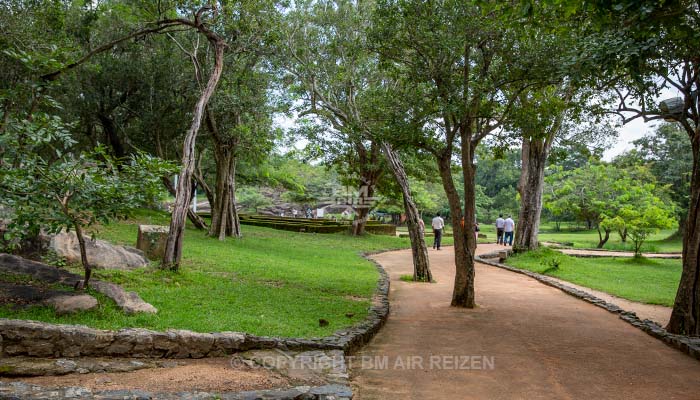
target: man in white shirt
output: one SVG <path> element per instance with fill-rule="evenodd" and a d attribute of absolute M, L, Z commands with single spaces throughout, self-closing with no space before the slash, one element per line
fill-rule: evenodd
<path fill-rule="evenodd" d="M 507 219 L 504 221 L 504 239 L 503 244 L 506 245 L 510 245 L 512 246 L 514 230 L 515 226 L 514 220 L 512 219 L 510 215 L 509 215 Z"/>
<path fill-rule="evenodd" d="M 436 213 L 438 214 L 433 218 L 431 223 L 433 230 L 434 234 L 434 238 L 433 249 L 440 250 L 441 244 L 442 234 L 445 224 L 443 219 L 441 218 L 440 213 Z"/>
<path fill-rule="evenodd" d="M 497 231 L 497 244 L 503 244 L 504 242 L 504 229 L 505 221 L 502 214 L 499 214 L 499 216 L 496 221 L 495 224 Z"/>

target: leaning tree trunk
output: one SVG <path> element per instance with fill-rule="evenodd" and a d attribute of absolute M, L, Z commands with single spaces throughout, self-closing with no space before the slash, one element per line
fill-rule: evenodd
<path fill-rule="evenodd" d="M 683 253 L 682 257 L 683 267 L 680 281 L 670 320 L 667 326 L 667 330 L 672 333 L 693 336 L 700 336 L 700 159 L 700 127 L 695 127 L 695 134 L 691 140 L 693 155 L 693 167 L 691 179 L 691 189 L 689 206 L 683 239 Z"/>
<path fill-rule="evenodd" d="M 544 185 L 544 174 L 549 147 L 545 138 L 523 138 L 522 151 L 522 166 L 518 189 L 521 198 L 521 202 L 515 234 L 513 247 L 515 251 L 534 250 L 538 248 L 538 235 L 542 206 L 542 197 Z"/>
<path fill-rule="evenodd" d="M 201 217 L 190 208 L 188 206 L 187 212 L 187 216 L 190 221 L 197 229 L 202 230 L 207 229 L 206 223 Z M 163 184 L 171 195 L 176 196 L 176 190 L 169 178 L 164 176 L 162 179 Z"/>
<path fill-rule="evenodd" d="M 425 243 L 424 234 L 424 230 L 419 223 L 420 215 L 411 194 L 408 179 L 406 175 L 404 167 L 398 155 L 389 144 L 383 143 L 383 150 L 392 171 L 402 191 L 404 207 L 407 218 L 406 220 L 410 238 L 413 258 L 414 272 L 413 277 L 413 281 L 432 282 L 432 274 L 431 274 L 427 247 Z"/>
<path fill-rule="evenodd" d="M 236 209 L 235 196 L 235 175 L 236 159 L 230 148 L 216 146 L 215 150 L 216 168 L 217 172 L 216 179 L 216 192 L 214 198 L 214 204 L 212 204 L 212 220 L 209 235 L 223 241 L 227 236 L 241 237 L 240 223 Z"/>
<path fill-rule="evenodd" d="M 186 135 L 183 146 L 182 163 L 174 207 L 171 218 L 170 229 L 167 239 L 162 265 L 166 269 L 178 270 L 181 259 L 184 236 L 185 220 L 189 206 L 192 187 L 192 179 L 195 166 L 195 148 L 196 138 L 202 121 L 205 108 L 217 85 L 222 74 L 225 43 L 221 40 L 207 35 L 215 50 L 215 62 L 213 71 L 205 88 L 195 106 L 192 123 Z"/>

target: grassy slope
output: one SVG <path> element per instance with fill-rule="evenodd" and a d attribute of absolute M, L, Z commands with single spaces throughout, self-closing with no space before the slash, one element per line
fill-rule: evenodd
<path fill-rule="evenodd" d="M 575 230 L 570 227 L 563 226 L 561 231 L 555 231 L 553 224 L 543 224 L 540 231 L 539 240 L 543 242 L 573 242 L 575 248 L 588 248 L 592 249 L 596 248 L 599 240 L 597 230 Z M 674 228 L 669 230 L 664 230 L 652 235 L 644 244 L 642 248 L 642 252 L 681 252 L 682 248 L 682 240 L 680 237 L 672 236 L 676 231 Z M 627 243 L 622 243 L 617 233 L 611 233 L 610 238 L 603 249 L 612 250 L 624 250 L 633 251 L 633 244 L 629 238 Z"/>
<path fill-rule="evenodd" d="M 548 261 L 555 257 L 561 261 L 558 270 L 550 270 L 545 274 L 580 285 L 598 290 L 631 300 L 646 303 L 672 306 L 680 278 L 681 270 L 681 260 L 675 260 L 620 258 L 579 258 L 566 256 L 545 247 L 537 251 L 514 255 L 506 260 L 509 265 L 539 273 L 543 273 L 551 267 Z"/>
<path fill-rule="evenodd" d="M 353 324 L 366 316 L 371 295 L 376 287 L 377 273 L 373 265 L 359 256 L 360 252 L 404 248 L 409 246 L 408 239 L 372 235 L 356 238 L 341 234 L 302 234 L 244 225 L 244 238 L 219 241 L 193 229 L 187 229 L 181 271 L 177 273 L 161 271 L 154 267 L 131 272 L 113 271 L 97 271 L 94 277 L 116 282 L 137 293 L 160 310 L 157 315 L 126 316 L 110 301 L 99 296 L 101 305 L 98 310 L 71 316 L 56 316 L 52 309 L 41 306 L 19 312 L 0 306 L 0 317 L 31 319 L 62 323 L 83 324 L 100 328 L 144 327 L 159 330 L 171 328 L 199 331 L 243 331 L 255 334 L 302 337 L 325 336 L 342 327 Z M 105 226 L 99 230 L 98 237 L 119 243 L 134 245 L 138 223 L 167 225 L 168 217 L 161 213 L 143 211 L 131 220 Z M 319 328 L 319 317 L 328 320 L 330 325 Z M 355 313 L 351 319 L 345 313 Z"/>

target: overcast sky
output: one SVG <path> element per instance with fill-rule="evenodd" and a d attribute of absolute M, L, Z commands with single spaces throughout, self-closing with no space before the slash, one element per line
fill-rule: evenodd
<path fill-rule="evenodd" d="M 659 121 L 653 121 L 649 123 L 646 123 L 640 118 L 618 129 L 619 135 L 617 143 L 604 153 L 604 159 L 609 161 L 614 157 L 630 149 L 634 148 L 633 141 L 654 131 L 656 126 L 661 122 Z"/>

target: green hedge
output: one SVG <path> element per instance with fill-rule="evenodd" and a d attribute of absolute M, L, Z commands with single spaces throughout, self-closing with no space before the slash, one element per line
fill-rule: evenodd
<path fill-rule="evenodd" d="M 351 228 L 351 221 L 336 221 L 325 219 L 312 219 L 302 218 L 280 217 L 264 215 L 239 214 L 241 224 L 264 227 L 282 230 L 298 232 L 319 233 L 328 233 L 349 232 Z M 396 227 L 392 225 L 383 224 L 378 221 L 372 220 L 366 223 L 365 231 L 372 234 L 396 236 Z M 209 213 L 199 213 L 204 216 Z"/>
<path fill-rule="evenodd" d="M 396 228 L 394 225 L 382 224 L 369 224 L 365 226 L 365 231 L 369 233 L 381 235 L 387 235 L 396 236 Z"/>

